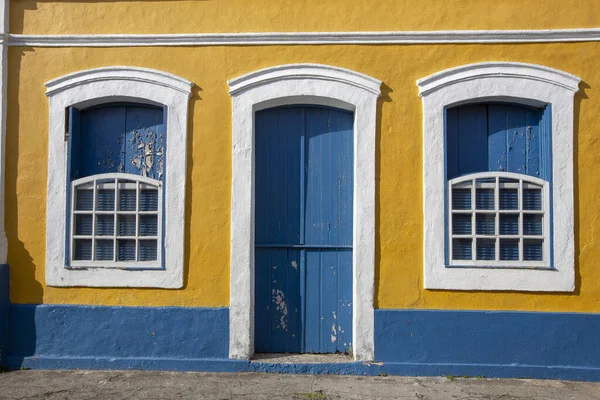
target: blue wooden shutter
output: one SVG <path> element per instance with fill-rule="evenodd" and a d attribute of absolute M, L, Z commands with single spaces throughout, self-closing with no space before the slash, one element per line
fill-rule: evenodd
<path fill-rule="evenodd" d="M 501 171 L 519 173 L 549 180 L 550 152 L 549 106 L 543 110 L 522 106 L 496 103 L 459 106 L 448 109 L 446 113 L 446 145 L 447 179 L 478 172 Z"/>

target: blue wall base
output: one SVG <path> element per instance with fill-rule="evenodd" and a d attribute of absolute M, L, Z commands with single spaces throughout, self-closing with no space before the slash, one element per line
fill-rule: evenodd
<path fill-rule="evenodd" d="M 531 378 L 600 381 L 600 314 L 417 310 L 375 310 L 375 362 L 359 362 L 312 364 L 289 364 L 228 359 L 229 329 L 229 310 L 225 308 L 135 307 L 114 307 L 55 305 L 11 305 L 9 315 L 8 354 L 6 361 L 11 370 L 25 367 L 35 369 L 130 369 L 219 372 L 262 372 L 308 374 L 324 374 L 438 376 L 479 376 L 505 378 Z"/>

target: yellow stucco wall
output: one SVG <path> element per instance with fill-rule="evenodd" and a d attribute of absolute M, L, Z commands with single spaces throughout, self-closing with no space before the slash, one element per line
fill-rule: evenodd
<path fill-rule="evenodd" d="M 229 234 L 231 171 L 231 100 L 228 94 L 227 80 L 257 69 L 281 64 L 307 62 L 327 64 L 362 72 L 383 81 L 383 95 L 378 107 L 377 166 L 376 308 L 484 309 L 600 312 L 600 239 L 596 240 L 600 205 L 600 150 L 600 95 L 594 92 L 600 85 L 600 43 L 572 43 L 566 44 L 359 46 L 259 46 L 136 48 L 49 48 L 11 47 L 9 53 L 6 203 L 6 222 L 11 270 L 11 300 L 15 303 L 56 303 L 117 305 L 190 306 L 227 306 L 229 302 Z M 467 63 L 501 60 L 534 63 L 552 67 L 580 76 L 583 80 L 575 100 L 576 290 L 575 294 L 429 291 L 423 290 L 422 169 L 422 113 L 415 80 L 438 71 Z M 164 70 L 195 82 L 190 107 L 188 169 L 185 286 L 183 290 L 59 288 L 46 287 L 44 278 L 47 162 L 48 106 L 44 91 L 45 81 L 79 70 L 112 65 L 130 65 Z M 11 2 L 11 33 L 156 33 L 261 31 L 303 31 L 443 29 L 538 29 L 600 26 L 600 2 L 584 0 L 558 1 L 429 0 L 427 7 L 415 7 L 412 0 L 380 1 L 378 10 L 368 9 L 369 0 L 252 1 L 258 12 L 247 17 L 248 0 L 204 1 L 61 2 L 19 0 Z"/>
<path fill-rule="evenodd" d="M 11 5 L 11 32 L 35 34 L 94 33 L 163 33 L 285 31 L 434 30 L 457 29 L 542 29 L 598 27 L 600 19 L 600 2 L 595 0 L 355 0 L 236 0 L 88 1 L 67 0 L 60 2 L 28 0 L 12 0 Z"/>
<path fill-rule="evenodd" d="M 377 153 L 377 247 L 376 306 L 384 308 L 423 308 L 600 311 L 600 271 L 597 266 L 600 242 L 596 237 L 600 192 L 600 175 L 596 171 L 599 164 L 600 96 L 594 96 L 594 88 L 600 87 L 600 72 L 594 59 L 600 51 L 600 44 L 417 46 L 336 46 L 165 48 L 73 49 L 10 48 L 9 113 L 7 140 L 7 199 L 6 220 L 11 270 L 11 300 L 17 303 L 65 303 L 121 305 L 227 306 L 229 296 L 229 219 L 231 168 L 231 104 L 226 81 L 244 73 L 276 64 L 307 62 L 330 64 L 362 72 L 383 81 L 383 97 L 378 108 Z M 576 196 L 577 290 L 574 294 L 545 294 L 426 291 L 422 289 L 422 160 L 421 103 L 415 83 L 416 79 L 452 66 L 488 60 L 507 60 L 543 64 L 583 77 L 582 89 L 575 99 Z M 78 70 L 108 65 L 132 65 L 164 70 L 191 80 L 197 85 L 191 103 L 187 212 L 190 223 L 186 235 L 186 285 L 184 290 L 56 288 L 45 287 L 44 280 L 48 110 L 44 90 L 44 81 Z"/>

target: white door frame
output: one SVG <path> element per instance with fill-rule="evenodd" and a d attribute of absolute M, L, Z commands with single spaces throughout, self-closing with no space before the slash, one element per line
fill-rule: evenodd
<path fill-rule="evenodd" d="M 354 188 L 353 221 L 353 326 L 352 350 L 355 360 L 367 361 L 374 359 L 374 307 L 375 237 L 375 169 L 376 111 L 381 82 L 366 75 L 345 69 L 318 64 L 294 64 L 273 67 L 253 72 L 229 81 L 232 103 L 232 181 L 230 270 L 229 357 L 236 359 L 250 359 L 254 353 L 254 212 L 255 208 L 254 185 L 254 115 L 256 111 L 281 105 L 304 104 L 332 106 L 354 112 Z"/>

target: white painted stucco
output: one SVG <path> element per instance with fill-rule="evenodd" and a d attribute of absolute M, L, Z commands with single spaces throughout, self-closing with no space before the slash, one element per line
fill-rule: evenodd
<path fill-rule="evenodd" d="M 187 122 L 189 99 L 191 92 L 192 82 L 164 72 L 143 68 L 116 66 L 76 72 L 50 81 L 46 83 L 49 112 L 48 189 L 46 227 L 46 283 L 50 286 L 133 287 L 179 288 L 183 287 L 186 166 L 187 154 Z M 64 138 L 66 108 L 73 106 L 79 109 L 115 101 L 129 101 L 155 104 L 166 107 L 167 140 L 165 162 L 165 183 L 168 187 L 165 191 L 165 268 L 161 270 L 129 270 L 96 268 L 80 269 L 65 268 L 67 168 L 68 146 Z"/>
<path fill-rule="evenodd" d="M 375 164 L 376 108 L 381 82 L 368 76 L 341 68 L 312 64 L 293 64 L 273 67 L 254 72 L 229 81 L 233 105 L 232 112 L 232 169 L 230 319 L 230 334 L 229 357 L 239 359 L 250 359 L 254 352 L 254 164 L 254 113 L 258 110 L 286 104 L 307 104 L 328 105 L 354 111 L 354 155 L 353 256 L 353 353 L 356 360 L 371 360 L 374 356 L 374 308 L 375 236 Z"/>
<path fill-rule="evenodd" d="M 573 137 L 573 119 L 574 97 L 581 79 L 565 72 L 538 65 L 506 62 L 487 62 L 462 66 L 437 73 L 417 81 L 423 105 L 424 253 L 424 284 L 426 289 L 479 290 L 550 291 L 574 291 L 574 284 Z M 444 108 L 458 104 L 483 101 L 498 100 L 533 105 L 552 104 L 552 203 L 554 218 L 553 233 L 554 269 L 531 269 L 447 268 L 445 264 L 444 245 L 445 238 L 444 187 Z"/>

